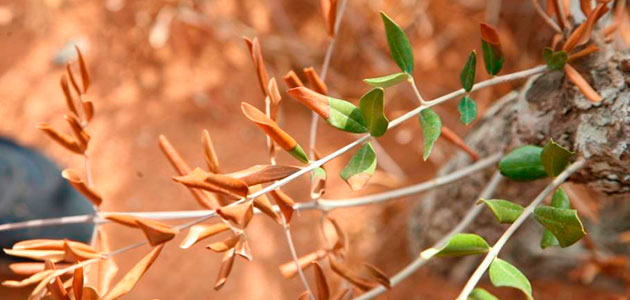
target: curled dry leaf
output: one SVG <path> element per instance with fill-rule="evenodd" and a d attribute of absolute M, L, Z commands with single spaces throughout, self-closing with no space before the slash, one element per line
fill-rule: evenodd
<path fill-rule="evenodd" d="M 134 228 L 138 228 L 139 226 L 136 222 L 137 218 L 135 216 L 124 214 L 109 213 L 105 215 L 105 218 L 113 222 L 129 227 Z"/>
<path fill-rule="evenodd" d="M 258 109 L 248 103 L 242 102 L 241 105 L 241 109 L 243 113 L 248 119 L 256 124 L 260 129 L 283 149 L 302 162 L 307 163 L 308 159 L 300 145 L 287 132 L 282 129 L 271 119 Z"/>
<path fill-rule="evenodd" d="M 219 271 L 218 275 L 217 280 L 214 287 L 215 290 L 219 290 L 225 284 L 230 273 L 234 262 L 235 256 L 235 249 L 233 248 L 226 252 L 225 253 Z"/>
<path fill-rule="evenodd" d="M 6 254 L 12 256 L 27 258 L 37 260 L 43 261 L 45 260 L 49 260 L 53 262 L 58 262 L 63 260 L 65 256 L 65 251 L 61 250 L 23 250 L 3 249 Z"/>
<path fill-rule="evenodd" d="M 9 264 L 9 269 L 14 275 L 21 276 L 31 276 L 40 272 L 44 271 L 44 263 L 36 262 L 23 262 L 25 263 L 19 262 L 21 263 L 13 263 Z M 61 268 L 65 268 L 69 266 L 66 264 L 57 265 Z"/>
<path fill-rule="evenodd" d="M 94 106 L 92 101 L 90 100 L 86 100 L 82 99 L 81 102 L 83 108 L 85 120 L 89 122 L 93 118 L 94 114 Z"/>
<path fill-rule="evenodd" d="M 252 201 L 248 201 L 237 205 L 234 205 L 223 207 L 217 210 L 217 214 L 221 216 L 225 220 L 227 220 L 243 228 L 245 228 L 249 223 L 254 215 L 253 209 L 253 205 Z"/>
<path fill-rule="evenodd" d="M 575 84 L 578 88 L 585 96 L 589 100 L 593 102 L 598 102 L 602 101 L 602 98 L 578 72 L 578 71 L 568 64 L 565 64 L 564 69 L 566 75 L 569 80 Z"/>
<path fill-rule="evenodd" d="M 599 47 L 598 47 L 594 44 L 590 44 L 590 45 L 583 49 L 570 55 L 568 59 L 569 63 L 571 61 L 573 61 L 591 54 L 595 52 L 599 51 Z"/>
<path fill-rule="evenodd" d="M 230 237 L 218 242 L 213 243 L 207 246 L 206 248 L 216 252 L 224 252 L 234 248 L 239 241 L 242 237 L 242 235 L 234 235 Z"/>
<path fill-rule="evenodd" d="M 389 278 L 386 274 L 376 267 L 370 264 L 364 263 L 364 267 L 367 272 L 367 273 L 371 279 L 379 283 L 388 289 L 392 288 L 391 287 L 391 283 Z"/>
<path fill-rule="evenodd" d="M 77 52 L 80 69 L 81 77 L 82 79 L 83 93 L 86 93 L 90 85 L 90 80 L 89 75 L 87 70 L 87 66 L 85 62 L 82 54 L 79 48 L 75 45 L 76 52 Z"/>
<path fill-rule="evenodd" d="M 330 109 L 328 97 L 307 88 L 303 87 L 297 87 L 288 90 L 289 95 L 300 101 L 300 102 L 311 110 L 315 112 L 323 118 L 327 120 L 330 115 Z"/>
<path fill-rule="evenodd" d="M 328 88 L 326 84 L 324 82 L 319 76 L 313 67 L 307 67 L 309 68 L 304 68 L 303 71 L 306 76 L 309 83 L 313 90 L 321 94 L 326 95 L 328 94 Z"/>
<path fill-rule="evenodd" d="M 222 232 L 228 230 L 230 227 L 223 223 L 218 223 L 210 225 L 195 225 L 190 228 L 187 235 L 183 240 L 180 245 L 180 249 L 187 249 L 198 242 L 202 240 Z"/>
<path fill-rule="evenodd" d="M 181 156 L 164 135 L 159 135 L 159 144 L 160 148 L 171 164 L 176 171 L 178 175 L 182 176 L 187 174 L 191 172 L 190 166 L 185 162 Z M 189 189 L 199 204 L 206 208 L 215 209 L 220 207 L 218 199 L 213 194 L 191 188 Z"/>
<path fill-rule="evenodd" d="M 270 100 L 270 109 L 269 116 L 272 120 L 276 120 L 277 118 L 277 113 L 281 100 L 281 96 L 275 78 L 271 78 L 269 81 L 268 88 L 269 94 L 268 96 Z"/>
<path fill-rule="evenodd" d="M 248 186 L 241 180 L 231 177 L 223 175 L 209 173 L 199 168 L 195 168 L 192 172 L 182 176 L 177 176 L 173 177 L 174 181 L 181 183 L 188 187 L 197 188 L 238 198 L 246 197 L 248 193 Z"/>
<path fill-rule="evenodd" d="M 164 247 L 164 243 L 160 245 L 155 247 L 145 256 L 100 300 L 111 300 L 116 299 L 128 293 L 135 285 L 157 258 Z"/>
<path fill-rule="evenodd" d="M 317 261 L 312 261 L 311 264 L 313 267 L 314 272 L 317 286 L 317 299 L 320 300 L 329 300 L 330 298 L 330 289 L 328 284 L 324 273 L 320 265 Z"/>
<path fill-rule="evenodd" d="M 65 120 L 66 120 L 70 127 L 76 139 L 81 147 L 82 151 L 86 151 L 90 138 L 90 137 L 84 130 L 76 116 L 72 115 L 64 115 Z"/>
<path fill-rule="evenodd" d="M 338 261 L 333 257 L 329 255 L 330 266 L 332 270 L 340 276 L 347 280 L 352 284 L 358 288 L 362 290 L 369 290 L 378 286 L 374 282 L 361 277 L 347 266 L 344 264 Z"/>
<path fill-rule="evenodd" d="M 584 44 L 590 40 L 592 31 L 594 27 L 597 22 L 608 10 L 606 3 L 600 3 L 588 16 L 585 22 L 584 22 L 577 27 L 569 37 L 562 49 L 568 52 L 571 51 L 574 47 L 579 46 Z"/>
<path fill-rule="evenodd" d="M 266 88 L 266 84 L 269 80 L 267 72 L 265 67 L 260 45 L 259 41 L 256 36 L 252 41 L 246 37 L 242 37 L 248 46 L 253 63 L 256 70 L 259 83 L 264 95 L 268 95 L 269 93 Z"/>
<path fill-rule="evenodd" d="M 154 220 L 144 219 L 137 218 L 136 222 L 142 230 L 146 237 L 148 241 L 152 246 L 156 246 L 164 243 L 174 238 L 178 234 L 179 230 L 168 225 Z"/>
<path fill-rule="evenodd" d="M 74 296 L 74 299 L 78 300 L 82 300 L 83 291 L 84 277 L 83 268 L 78 268 L 74 270 L 74 275 L 72 279 L 72 288 Z"/>
<path fill-rule="evenodd" d="M 441 126 L 441 135 L 447 140 L 465 152 L 473 161 L 477 161 L 480 157 L 478 153 L 465 144 L 464 140 L 460 137 L 453 131 L 445 126 Z"/>
<path fill-rule="evenodd" d="M 280 216 L 276 213 L 271 203 L 266 194 L 263 194 L 258 197 L 254 199 L 254 207 L 258 209 L 263 213 L 270 217 L 279 224 L 283 223 Z M 262 185 L 255 185 L 250 187 L 250 193 L 256 193 L 262 189 Z"/>
<path fill-rule="evenodd" d="M 311 262 L 320 260 L 326 256 L 328 252 L 320 249 L 310 253 L 298 258 L 298 262 L 299 268 L 303 270 L 311 264 Z M 290 278 L 296 275 L 298 271 L 297 267 L 294 261 L 289 261 L 279 266 L 279 269 L 284 278 Z"/>
<path fill-rule="evenodd" d="M 202 132 L 202 142 L 204 150 L 204 155 L 209 171 L 213 173 L 220 173 L 219 164 L 218 159 L 209 133 L 205 128 Z"/>
<path fill-rule="evenodd" d="M 251 252 L 251 249 L 247 240 L 245 237 L 244 237 L 240 239 L 235 247 L 235 253 L 245 259 L 249 261 L 253 261 L 253 256 Z"/>
<path fill-rule="evenodd" d="M 89 259 L 100 257 L 99 253 L 92 252 L 90 251 L 86 251 L 75 246 L 76 245 L 65 240 L 64 245 L 64 249 L 65 253 L 64 257 L 64 261 L 71 262 L 77 262 Z"/>
<path fill-rule="evenodd" d="M 80 95 L 82 94 L 81 90 L 80 90 L 72 72 L 70 64 L 66 64 L 66 69 L 67 75 L 70 80 L 71 84 L 72 84 L 73 88 L 78 95 Z"/>
<path fill-rule="evenodd" d="M 322 10 L 325 25 L 327 33 L 332 37 L 335 35 L 335 26 L 337 15 L 337 6 L 338 0 L 320 0 L 320 6 Z"/>
<path fill-rule="evenodd" d="M 112 256 L 107 259 L 104 259 L 99 261 L 97 265 L 97 273 L 96 271 L 98 286 L 98 290 L 101 294 L 105 294 L 110 288 L 117 273 L 119 269 Z M 98 245 L 101 252 L 108 253 L 110 252 L 112 248 L 109 242 L 109 236 L 105 232 L 102 227 L 98 228 L 97 235 L 97 239 L 96 244 Z M 87 292 L 87 294 L 84 287 L 84 295 L 93 295 L 93 293 Z M 100 297 L 95 298 L 99 299 Z"/>
<path fill-rule="evenodd" d="M 88 252 L 97 253 L 97 251 L 92 247 L 84 243 L 68 240 L 44 239 L 34 239 L 32 240 L 27 240 L 19 242 L 13 245 L 12 249 L 17 250 L 64 250 L 65 245 L 66 243 L 71 244 L 75 248 L 84 251 Z"/>
<path fill-rule="evenodd" d="M 11 280 L 7 280 L 2 282 L 2 286 L 8 287 L 11 288 L 19 288 L 28 286 L 39 282 L 53 273 L 53 270 L 43 270 L 39 272 L 34 274 L 27 278 L 20 281 Z"/>
<path fill-rule="evenodd" d="M 279 207 L 282 214 L 287 224 L 290 223 L 293 212 L 293 207 L 295 203 L 293 199 L 291 198 L 279 188 L 269 192 L 269 193 Z"/>
<path fill-rule="evenodd" d="M 591 2 L 591 0 L 580 0 L 580 8 L 584 15 L 587 16 L 591 13 L 592 9 Z"/>
<path fill-rule="evenodd" d="M 78 154 L 83 154 L 84 152 L 78 142 L 76 142 L 73 138 L 66 134 L 60 132 L 53 128 L 47 124 L 43 123 L 38 126 L 38 129 L 42 130 L 49 137 L 66 149 Z"/>
<path fill-rule="evenodd" d="M 289 88 L 304 87 L 304 84 L 293 70 L 290 70 L 283 78 L 285 82 Z"/>
<path fill-rule="evenodd" d="M 242 180 L 249 186 L 258 185 L 258 184 L 270 182 L 282 179 L 300 170 L 300 168 L 292 166 L 272 165 L 256 165 L 246 169 L 224 175 Z"/>
<path fill-rule="evenodd" d="M 62 177 L 69 181 L 73 187 L 77 190 L 89 200 L 93 205 L 98 206 L 102 203 L 102 199 L 100 195 L 83 181 L 76 171 L 72 169 L 66 169 L 62 171 Z"/>
<path fill-rule="evenodd" d="M 325 237 L 329 242 L 329 243 L 333 245 L 332 248 L 333 251 L 346 250 L 347 241 L 347 234 L 343 231 L 341 227 L 335 219 L 329 216 L 327 216 L 323 224 L 324 228 L 323 230 Z M 327 230 L 326 223 L 327 222 L 332 225 L 333 231 Z"/>
<path fill-rule="evenodd" d="M 48 281 L 46 286 L 51 295 L 53 299 L 58 300 L 70 300 L 67 292 L 63 285 L 61 279 L 57 276 L 51 281 L 53 282 Z M 53 262 L 47 260 L 45 263 L 46 270 L 56 271 L 56 268 Z"/>
<path fill-rule="evenodd" d="M 94 287 L 88 286 L 84 286 L 83 288 L 81 300 L 98 300 L 101 298 L 100 297 L 97 291 Z"/>
<path fill-rule="evenodd" d="M 64 94 L 65 100 L 66 100 L 66 104 L 68 108 L 74 115 L 78 115 L 78 112 L 74 103 L 74 99 L 73 98 L 68 84 L 68 80 L 65 74 L 62 74 L 60 81 L 60 85 Z"/>

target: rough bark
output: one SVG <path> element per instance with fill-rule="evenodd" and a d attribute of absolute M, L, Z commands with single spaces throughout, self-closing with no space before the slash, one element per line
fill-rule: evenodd
<path fill-rule="evenodd" d="M 478 122 L 467 138 L 467 143 L 479 152 L 482 156 L 498 151 L 508 152 L 516 147 L 527 144 L 543 145 L 550 137 L 587 159 L 587 166 L 569 180 L 584 185 L 610 199 L 619 199 L 630 194 L 630 56 L 605 49 L 594 55 L 571 63 L 605 99 L 599 103 L 589 102 L 561 71 L 550 72 L 536 78 L 530 79 L 514 100 L 496 103 L 490 110 L 490 115 Z M 459 183 L 436 190 L 429 194 L 413 212 L 409 227 L 409 232 L 413 253 L 432 244 L 440 238 L 458 222 L 474 203 L 478 194 L 495 170 L 488 170 L 463 180 Z M 583 252 L 582 245 L 577 245 L 564 249 L 540 250 L 539 245 L 542 228 L 533 221 L 529 221 L 502 253 L 501 257 L 510 256 L 533 271 L 543 257 L 554 257 L 552 264 L 546 264 L 544 269 L 558 271 L 577 263 L 571 254 Z M 613 231 L 619 232 L 630 229 L 630 206 L 617 200 L 605 202 L 611 204 L 602 213 L 608 215 L 597 224 L 587 224 L 591 237 L 608 249 L 617 250 L 611 238 Z M 492 197 L 506 199 L 527 205 L 549 181 L 545 180 L 522 183 L 506 180 Z M 495 242 L 506 227 L 497 223 L 489 210 L 484 210 L 467 231 L 482 235 L 491 243 Z M 446 165 L 439 170 L 440 176 L 471 163 L 465 154 L 458 154 Z M 466 278 L 468 268 L 453 268 L 452 264 L 443 260 L 435 265 L 444 270 L 456 270 L 455 277 Z"/>

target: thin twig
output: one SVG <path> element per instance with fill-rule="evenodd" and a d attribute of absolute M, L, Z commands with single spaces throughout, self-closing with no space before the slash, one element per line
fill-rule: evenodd
<path fill-rule="evenodd" d="M 562 31 L 558 24 L 550 17 L 547 15 L 540 5 L 540 3 L 536 0 L 531 0 L 531 1 L 535 8 L 537 12 L 548 25 L 555 31 L 559 33 L 562 33 Z M 553 1 L 555 0 L 550 0 Z"/>
<path fill-rule="evenodd" d="M 513 222 L 490 250 L 484 259 L 467 282 L 464 288 L 456 300 L 466 300 L 471 292 L 475 287 L 490 265 L 498 255 L 503 247 L 514 233 L 524 222 L 539 204 L 572 174 L 583 167 L 585 164 L 585 160 L 582 158 L 573 163 L 562 172 L 529 204 L 517 219 Z"/>
<path fill-rule="evenodd" d="M 432 246 L 432 247 L 425 250 L 411 263 L 390 279 L 391 286 L 393 287 L 414 273 L 420 268 L 436 254 L 436 249 L 440 249 L 449 241 L 452 236 L 461 232 L 469 225 L 482 210 L 483 206 L 474 204 L 473 205 L 461 221 L 446 235 Z M 489 182 L 484 189 L 475 200 L 482 198 L 490 198 L 502 179 L 502 175 L 497 170 L 494 174 Z M 355 300 L 367 300 L 379 296 L 387 290 L 384 286 L 378 286 L 354 299 Z"/>
<path fill-rule="evenodd" d="M 298 261 L 298 257 L 292 238 L 289 225 L 286 222 L 286 220 L 283 214 L 280 214 L 282 219 L 285 236 L 291 253 L 292 259 L 295 265 L 300 278 L 309 295 L 309 299 L 315 300 L 315 298 L 311 288 L 307 281 L 303 271 Z"/>

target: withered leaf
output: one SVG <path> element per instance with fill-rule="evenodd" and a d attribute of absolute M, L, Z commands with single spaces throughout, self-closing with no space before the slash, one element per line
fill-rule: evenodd
<path fill-rule="evenodd" d="M 94 287 L 88 286 L 84 286 L 83 288 L 81 300 L 99 300 L 100 298 L 99 294 L 98 293 Z"/>
<path fill-rule="evenodd" d="M 32 275 L 31 276 L 20 281 L 10 280 L 3 281 L 2 284 L 3 286 L 11 288 L 19 288 L 31 285 L 39 282 L 48 276 L 53 273 L 53 270 L 43 270 L 39 272 Z"/>
<path fill-rule="evenodd" d="M 269 80 L 267 72 L 265 66 L 260 45 L 258 38 L 256 37 L 252 40 L 244 36 L 243 38 L 247 45 L 249 49 L 252 60 L 258 76 L 259 83 L 264 95 L 268 95 L 269 94 L 266 88 L 266 84 Z"/>
<path fill-rule="evenodd" d="M 73 98 L 68 84 L 68 80 L 65 74 L 64 73 L 61 77 L 60 81 L 60 85 L 64 94 L 65 100 L 66 100 L 66 104 L 68 108 L 74 115 L 78 115 L 78 112 L 74 103 L 74 99 Z"/>
<path fill-rule="evenodd" d="M 75 91 L 78 95 L 80 95 L 82 94 L 81 90 L 80 90 L 72 72 L 70 64 L 66 64 L 66 71 L 72 85 Z"/>
<path fill-rule="evenodd" d="M 52 282 L 47 282 L 47 288 L 51 295 L 53 299 L 58 300 L 70 300 L 68 294 L 63 285 L 60 278 L 57 275 Z M 54 263 L 49 260 L 45 260 L 45 269 L 55 271 L 56 269 Z"/>
<path fill-rule="evenodd" d="M 53 262 L 58 262 L 63 260 L 65 255 L 65 251 L 61 250 L 23 250 L 3 249 L 6 254 L 12 256 L 27 258 L 43 261 L 45 260 L 49 260 Z"/>
<path fill-rule="evenodd" d="M 347 236 L 338 223 L 333 217 L 327 216 L 322 223 L 324 236 L 327 241 L 328 241 L 329 245 L 333 245 L 332 248 L 333 251 L 345 250 L 347 243 Z M 328 224 L 332 225 L 333 232 L 330 230 L 328 230 Z"/>
<path fill-rule="evenodd" d="M 111 300 L 116 299 L 128 293 L 135 285 L 157 258 L 164 246 L 164 244 L 160 244 L 152 249 L 149 253 L 145 256 L 122 278 L 101 300 Z"/>
<path fill-rule="evenodd" d="M 244 236 L 238 242 L 234 248 L 236 254 L 249 261 L 253 261 L 253 255 L 252 257 L 251 249 L 247 240 Z"/>
<path fill-rule="evenodd" d="M 311 297 L 309 297 L 310 293 L 307 291 L 305 291 L 299 295 L 298 300 L 307 300 Z"/>
<path fill-rule="evenodd" d="M 254 214 L 253 209 L 253 205 L 251 201 L 249 201 L 236 205 L 232 205 L 223 207 L 216 211 L 222 218 L 231 222 L 244 228 L 248 225 L 252 218 Z"/>
<path fill-rule="evenodd" d="M 335 26 L 337 15 L 337 4 L 338 0 L 320 0 L 320 6 L 322 10 L 325 26 L 327 32 L 331 37 L 335 35 Z"/>
<path fill-rule="evenodd" d="M 313 90 L 319 93 L 324 95 L 328 94 L 328 88 L 326 84 L 324 82 L 319 76 L 313 67 L 307 67 L 309 68 L 304 68 L 303 71 L 306 76 L 309 83 Z"/>
<path fill-rule="evenodd" d="M 212 250 L 216 252 L 224 252 L 226 251 L 234 248 L 238 242 L 242 237 L 241 235 L 234 235 L 230 237 L 218 242 L 213 243 L 207 246 L 206 248 Z"/>
<path fill-rule="evenodd" d="M 182 176 L 177 176 L 173 177 L 174 181 L 181 183 L 188 187 L 197 188 L 238 198 L 246 197 L 248 193 L 248 186 L 241 180 L 231 177 L 219 174 L 215 174 L 209 173 L 199 168 L 195 168 L 192 172 Z"/>
<path fill-rule="evenodd" d="M 582 45 L 589 41 L 595 24 L 608 10 L 606 3 L 600 3 L 588 16 L 585 22 L 584 22 L 577 27 L 569 37 L 562 49 L 568 52 L 574 48 L 574 47 Z"/>
<path fill-rule="evenodd" d="M 89 75 L 87 70 L 87 66 L 85 62 L 82 54 L 79 48 L 75 45 L 76 52 L 77 52 L 80 69 L 82 80 L 83 89 L 83 93 L 86 93 L 90 85 L 90 80 Z"/>
<path fill-rule="evenodd" d="M 143 219 L 137 218 L 136 222 L 142 230 L 146 237 L 148 241 L 152 246 L 156 246 L 164 243 L 174 238 L 179 231 L 179 230 L 168 225 L 154 220 Z"/>
<path fill-rule="evenodd" d="M 256 165 L 251 167 L 244 170 L 239 171 L 230 173 L 225 175 L 242 180 L 249 186 L 258 185 L 258 184 L 270 182 L 282 179 L 300 170 L 300 168 L 292 166 L 272 165 Z"/>
<path fill-rule="evenodd" d="M 366 270 L 371 279 L 379 283 L 388 289 L 392 288 L 391 287 L 391 283 L 389 278 L 386 274 L 376 267 L 370 264 L 364 263 L 365 270 Z"/>
<path fill-rule="evenodd" d="M 105 218 L 113 222 L 129 227 L 133 228 L 137 228 L 140 226 L 136 223 L 137 217 L 131 215 L 123 214 L 109 213 L 105 215 Z"/>
<path fill-rule="evenodd" d="M 295 203 L 293 199 L 292 199 L 286 194 L 278 188 L 269 192 L 269 193 L 273 198 L 276 203 L 279 207 L 282 214 L 287 224 L 290 223 L 293 212 L 293 207 Z"/>
<path fill-rule="evenodd" d="M 187 235 L 180 244 L 180 248 L 184 249 L 188 249 L 193 245 L 202 240 L 212 236 L 229 229 L 229 226 L 223 223 L 218 223 L 210 225 L 195 225 L 190 228 Z"/>
<path fill-rule="evenodd" d="M 9 270 L 14 274 L 18 276 L 31 276 L 40 272 L 44 271 L 44 263 L 36 262 L 27 262 L 23 263 L 9 263 Z M 59 268 L 64 268 L 68 266 L 67 264 L 61 264 L 63 265 L 58 264 Z"/>
<path fill-rule="evenodd" d="M 330 111 L 329 98 L 325 95 L 316 92 L 312 90 L 305 87 L 295 87 L 288 90 L 288 94 L 295 98 L 308 108 L 315 112 L 323 118 L 328 119 L 330 115 Z"/>
<path fill-rule="evenodd" d="M 72 186 L 89 200 L 94 205 L 99 207 L 102 202 L 102 197 L 92 188 L 88 184 L 84 182 L 76 171 L 72 169 L 66 169 L 61 172 L 62 177 L 69 181 Z"/>
<path fill-rule="evenodd" d="M 269 94 L 268 96 L 270 100 L 270 113 L 269 115 L 271 119 L 275 121 L 277 118 L 277 113 L 281 100 L 281 96 L 275 78 L 271 78 L 269 81 L 268 88 Z"/>
<path fill-rule="evenodd" d="M 254 199 L 254 207 L 270 217 L 279 224 L 283 223 L 279 215 L 275 211 L 271 203 L 266 194 L 263 194 Z M 250 193 L 256 193 L 262 189 L 262 185 L 254 185 L 250 187 Z"/>
<path fill-rule="evenodd" d="M 76 140 L 77 140 L 83 151 L 87 149 L 88 142 L 89 144 L 90 137 L 84 130 L 76 116 L 72 115 L 64 115 L 64 117 L 72 130 Z"/>
<path fill-rule="evenodd" d="M 347 280 L 352 284 L 358 288 L 362 290 L 369 290 L 376 287 L 375 283 L 360 276 L 352 270 L 347 266 L 342 263 L 337 261 L 333 256 L 329 256 L 330 260 L 329 259 L 331 269 L 340 276 Z"/>
<path fill-rule="evenodd" d="M 312 261 L 311 263 L 313 266 L 317 287 L 317 299 L 320 300 L 329 300 L 330 298 L 330 290 L 324 273 L 321 267 L 317 261 Z"/>
<path fill-rule="evenodd" d="M 321 249 L 310 253 L 298 258 L 298 265 L 302 270 L 309 266 L 313 261 L 317 261 L 323 258 L 327 255 L 327 251 Z M 291 278 L 297 274 L 297 267 L 294 261 L 289 261 L 279 266 L 279 269 L 284 278 Z"/>
<path fill-rule="evenodd" d="M 304 84 L 293 70 L 291 70 L 284 76 L 284 80 L 287 85 L 289 88 L 304 87 Z"/>
<path fill-rule="evenodd" d="M 566 75 L 569 80 L 574 83 L 587 99 L 593 102 L 598 102 L 603 101 L 601 97 L 591 86 L 579 73 L 578 71 L 574 69 L 571 65 L 565 63 L 564 70 Z"/>
<path fill-rule="evenodd" d="M 235 256 L 235 249 L 233 248 L 225 252 L 222 262 L 214 288 L 215 290 L 219 290 L 225 284 L 230 273 L 234 262 Z"/>
<path fill-rule="evenodd" d="M 42 130 L 45 134 L 60 145 L 68 150 L 78 154 L 83 154 L 83 151 L 80 145 L 73 138 L 66 134 L 60 132 L 53 128 L 47 124 L 43 123 L 38 126 L 38 129 Z"/>
<path fill-rule="evenodd" d="M 75 268 L 72 284 L 72 288 L 74 296 L 74 299 L 82 299 L 83 291 L 84 277 L 83 268 L 77 268 L 76 270 Z"/>
<path fill-rule="evenodd" d="M 338 293 L 333 296 L 332 300 L 349 300 L 351 297 L 352 293 L 352 289 L 351 288 L 348 288 L 338 291 Z"/>
<path fill-rule="evenodd" d="M 42 239 L 35 239 L 29 240 L 21 241 L 13 245 L 12 249 L 17 250 L 64 250 L 64 244 L 67 243 L 71 244 L 75 248 L 88 252 L 97 253 L 97 251 L 89 245 L 80 242 L 68 240 Z"/>
<path fill-rule="evenodd" d="M 88 251 L 83 250 L 77 247 L 73 244 L 66 241 L 64 243 L 64 249 L 65 253 L 64 257 L 64 261 L 71 262 L 76 262 L 94 258 L 100 257 L 100 254 Z"/>
<path fill-rule="evenodd" d="M 202 133 L 202 141 L 204 150 L 205 158 L 207 164 L 210 172 L 216 173 L 220 173 L 218 160 L 211 138 L 209 133 L 205 128 Z"/>
<path fill-rule="evenodd" d="M 92 101 L 90 100 L 88 100 L 82 99 L 81 102 L 84 113 L 85 120 L 89 122 L 93 118 L 94 114 L 94 106 Z"/>
<path fill-rule="evenodd" d="M 446 126 L 441 126 L 441 136 L 443 137 L 451 143 L 459 148 L 465 152 L 473 161 L 477 161 L 480 157 L 478 153 L 467 145 L 462 138 L 457 135 L 456 133 Z"/>
<path fill-rule="evenodd" d="M 101 294 L 105 294 L 110 288 L 115 277 L 119 269 L 112 256 L 107 259 L 104 259 L 99 261 L 97 266 L 98 268 L 97 276 L 98 288 Z M 105 253 L 109 253 L 112 249 L 109 241 L 109 237 L 106 233 L 102 227 L 99 227 L 97 233 L 97 239 L 96 244 L 99 245 L 99 250 Z M 84 287 L 84 295 L 93 295 L 93 293 L 86 292 Z M 91 300 L 89 298 L 85 300 Z M 99 296 L 97 299 L 101 297 Z"/>

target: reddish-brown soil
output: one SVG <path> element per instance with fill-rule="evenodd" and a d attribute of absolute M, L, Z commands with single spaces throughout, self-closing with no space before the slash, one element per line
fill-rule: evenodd
<path fill-rule="evenodd" d="M 85 53 L 94 84 L 88 95 L 96 105 L 96 118 L 88 129 L 93 138 L 89 152 L 98 190 L 105 196 L 104 211 L 155 211 L 200 209 L 186 189 L 169 179 L 175 174 L 157 146 L 158 134 L 166 135 L 192 166 L 204 166 L 200 137 L 202 129 L 209 129 L 224 170 L 232 171 L 267 162 L 264 135 L 239 112 L 241 100 L 263 108 L 263 99 L 242 36 L 259 36 L 270 73 L 280 79 L 290 68 L 320 67 L 327 42 L 316 1 L 294 0 L 148 1 L 47 0 L 0 1 L 0 7 L 11 12 L 13 20 L 0 26 L 0 133 L 44 152 L 61 166 L 83 169 L 83 159 L 60 148 L 34 127 L 44 121 L 62 128 L 65 108 L 58 82 L 64 69 L 50 62 L 54 54 L 68 41 L 83 36 L 90 44 Z M 397 71 L 389 57 L 378 11 L 384 9 L 401 24 L 415 24 L 407 28 L 415 50 L 417 83 L 428 99 L 459 88 L 458 73 L 470 49 L 479 49 L 477 24 L 485 18 L 485 1 L 431 1 L 426 10 L 408 1 L 350 1 L 327 81 L 333 93 L 355 101 L 367 88 L 360 79 Z M 238 259 L 227 284 L 219 292 L 212 289 L 222 257 L 199 246 L 184 251 L 176 247 L 181 237 L 168 244 L 158 260 L 126 299 L 296 299 L 303 289 L 299 279 L 283 279 L 276 267 L 291 258 L 280 227 L 263 216 L 250 223 L 248 234 L 255 259 L 252 263 Z M 350 236 L 352 258 L 368 261 L 392 275 L 414 258 L 408 252 L 406 224 L 412 201 L 421 201 L 419 196 L 384 204 L 332 212 Z M 525 3 L 505 3 L 499 20 L 507 56 L 506 73 L 539 63 L 538 54 L 550 31 L 532 26 L 533 10 Z M 416 121 L 409 121 L 379 140 L 409 176 L 408 183 L 429 179 L 456 148 L 441 140 L 430 162 L 422 162 L 420 133 Z M 453 299 L 462 285 L 422 270 L 385 295 L 383 299 Z M 149 31 L 162 6 L 193 8 L 203 18 L 195 25 L 175 17 L 166 46 L 157 49 L 149 46 Z M 537 299 L 604 299 L 606 293 L 559 278 L 553 282 L 545 280 L 535 285 Z M 298 252 L 303 254 L 322 246 L 317 224 L 320 212 L 303 212 L 291 224 Z M 306 147 L 310 112 L 284 94 L 285 86 L 281 84 L 284 99 L 281 125 Z M 329 175 L 327 198 L 356 196 L 336 175 L 351 155 L 345 155 L 327 164 Z M 353 140 L 354 136 L 320 125 L 318 151 L 327 154 Z M 401 86 L 388 90 L 388 113 L 391 119 L 414 105 L 409 87 Z M 116 248 L 144 239 L 138 231 L 114 225 L 105 225 Z M 437 108 L 447 125 L 464 135 L 465 130 L 456 117 L 456 102 Z M 514 86 L 504 85 L 474 94 L 482 108 Z M 284 189 L 298 201 L 307 201 L 307 178 L 301 178 Z M 147 251 L 146 247 L 115 257 L 123 273 Z M 0 290 L 0 299 L 23 299 L 25 291 Z M 520 295 L 505 289 L 491 289 L 506 299 L 519 299 Z M 127 2 L 119 11 L 107 11 L 104 2 Z M 365 194 L 384 190 L 382 185 L 373 184 L 358 194 Z M 293 160 L 282 152 L 279 162 L 293 164 Z M 479 77 L 486 78 L 479 65 Z"/>

